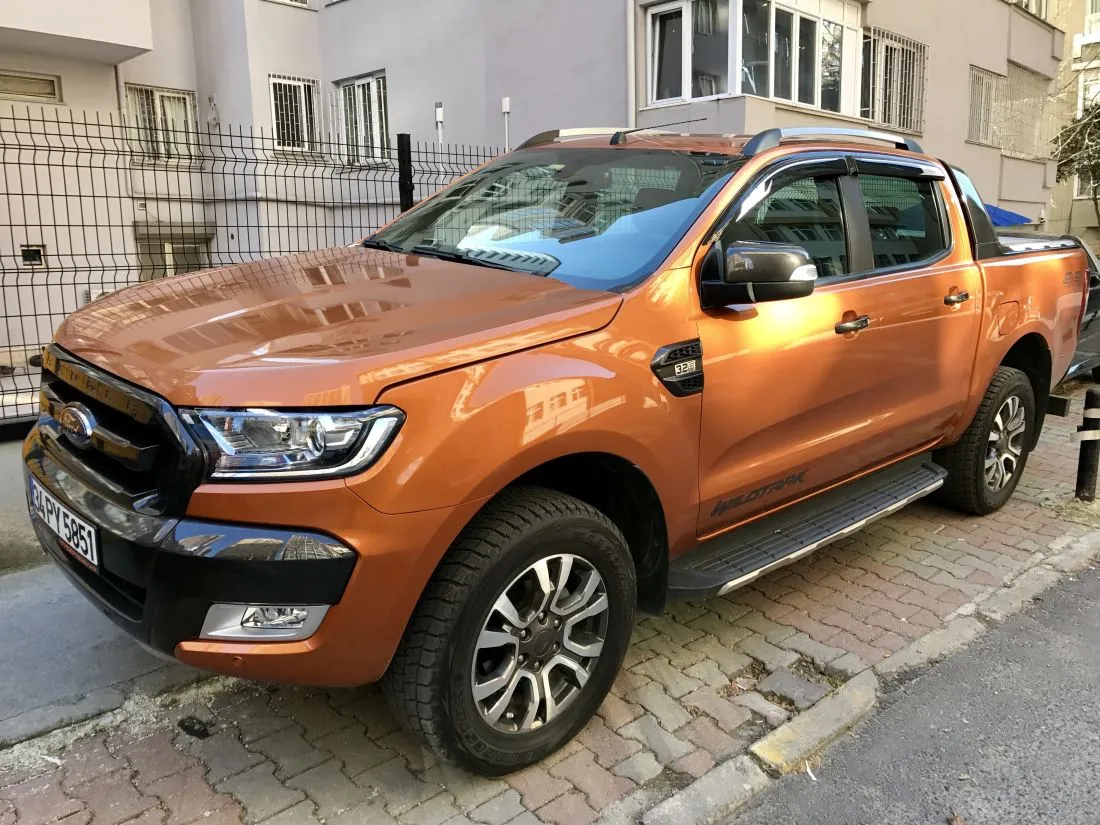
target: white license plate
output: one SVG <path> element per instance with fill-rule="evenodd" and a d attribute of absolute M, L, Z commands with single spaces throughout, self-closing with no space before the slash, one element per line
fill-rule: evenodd
<path fill-rule="evenodd" d="M 62 504 L 32 477 L 29 480 L 29 494 L 31 507 L 40 520 L 58 536 L 63 547 L 95 570 L 98 566 L 98 551 L 97 530 L 93 525 L 78 516 Z"/>

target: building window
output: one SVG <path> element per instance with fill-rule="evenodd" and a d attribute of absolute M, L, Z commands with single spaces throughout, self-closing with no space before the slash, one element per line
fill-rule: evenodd
<path fill-rule="evenodd" d="M 691 98 L 708 97 L 729 92 L 729 0 L 679 0 L 647 9 L 648 95 L 650 103 Z"/>
<path fill-rule="evenodd" d="M 882 29 L 872 28 L 863 33 L 863 71 L 861 91 L 861 116 L 872 121 L 907 131 L 918 132 L 923 131 L 923 110 L 927 45 Z"/>
<path fill-rule="evenodd" d="M 1074 197 L 1079 199 L 1086 198 L 1091 199 L 1093 196 L 1093 188 L 1091 182 L 1091 177 L 1083 171 L 1074 177 L 1075 188 Z"/>
<path fill-rule="evenodd" d="M 1094 68 L 1081 71 L 1078 75 L 1078 93 L 1077 116 L 1081 117 L 1085 110 L 1100 103 L 1100 70 Z"/>
<path fill-rule="evenodd" d="M 800 103 L 838 112 L 855 104 L 848 102 L 844 89 L 858 73 L 858 30 L 843 22 L 858 19 L 858 5 L 842 0 L 800 0 L 781 5 L 770 0 L 678 0 L 646 8 L 647 89 L 650 104 L 730 94 L 746 94 Z M 740 19 L 739 34 L 731 39 L 730 32 L 739 30 L 730 21 Z"/>
<path fill-rule="evenodd" d="M 126 84 L 127 118 L 135 133 L 136 151 L 146 159 L 161 160 L 188 158 L 192 156 L 196 143 L 195 110 L 195 96 L 193 92 Z"/>
<path fill-rule="evenodd" d="M 1047 19 L 1047 15 L 1048 5 L 1047 0 L 1015 0 L 1016 4 L 1038 17 L 1043 19 Z"/>
<path fill-rule="evenodd" d="M 59 77 L 54 76 L 5 71 L 0 73 L 0 98 L 43 103 L 61 103 L 61 83 Z"/>
<path fill-rule="evenodd" d="M 172 241 L 156 239 L 138 241 L 138 249 L 141 281 L 147 281 L 201 270 L 209 267 L 209 245 L 205 240 Z"/>
<path fill-rule="evenodd" d="M 971 65 L 970 70 L 970 88 L 968 140 L 995 146 L 994 118 L 1000 107 L 1005 77 Z"/>
<path fill-rule="evenodd" d="M 1004 93 L 997 102 L 994 118 L 994 133 L 1002 150 L 1029 158 L 1049 157 L 1049 127 L 1046 112 L 1051 86 L 1050 79 L 1031 71 L 1010 63 L 1004 87 Z"/>
<path fill-rule="evenodd" d="M 1100 0 L 1086 0 L 1086 12 L 1084 30 L 1084 35 L 1094 38 L 1100 35 Z"/>
<path fill-rule="evenodd" d="M 288 150 L 313 151 L 318 148 L 319 131 L 317 102 L 319 86 L 317 80 L 277 75 L 270 75 L 270 83 L 276 148 Z"/>
<path fill-rule="evenodd" d="M 390 146 L 388 131 L 388 111 L 386 79 L 384 73 L 354 80 L 340 86 L 338 93 L 338 105 L 342 124 L 346 160 L 351 163 L 359 163 L 373 160 L 380 161 L 388 158 Z"/>

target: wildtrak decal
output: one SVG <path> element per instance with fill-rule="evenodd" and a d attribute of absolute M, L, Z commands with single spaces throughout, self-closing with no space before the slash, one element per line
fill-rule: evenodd
<path fill-rule="evenodd" d="M 719 516 L 744 504 L 749 503 L 761 497 L 774 493 L 791 486 L 802 484 L 807 470 L 806 469 L 782 479 L 766 484 L 740 496 L 719 500 L 711 512 L 711 517 Z"/>

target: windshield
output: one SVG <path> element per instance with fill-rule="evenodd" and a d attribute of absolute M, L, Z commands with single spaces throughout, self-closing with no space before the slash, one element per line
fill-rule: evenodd
<path fill-rule="evenodd" d="M 621 290 L 638 283 L 657 268 L 710 201 L 744 161 L 742 157 L 713 153 L 639 149 L 557 147 L 516 151 L 493 162 L 398 219 L 368 240 L 366 245 L 543 275 L 586 289 Z"/>

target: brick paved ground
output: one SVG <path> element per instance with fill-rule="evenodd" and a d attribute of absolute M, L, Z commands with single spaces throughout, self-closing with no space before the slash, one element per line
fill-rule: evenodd
<path fill-rule="evenodd" d="M 60 767 L 46 760 L 0 774 L 0 825 L 155 823 L 220 825 L 240 822 L 434 825 L 559 823 L 632 822 L 636 814 L 745 748 L 766 731 L 814 703 L 833 686 L 890 655 L 1070 539 L 1091 531 L 1087 514 L 1071 521 L 1062 505 L 1072 494 L 1076 458 L 1067 436 L 1079 419 L 1082 390 L 1077 388 L 1073 419 L 1051 421 L 1015 498 L 998 515 L 970 519 L 921 502 L 721 600 L 672 606 L 664 616 L 639 620 L 624 670 L 598 716 L 572 744 L 546 762 L 502 780 L 482 780 L 438 763 L 396 725 L 376 689 L 324 691 L 249 686 L 160 711 L 157 718 L 93 736 L 56 753 Z M 181 731 L 174 723 L 187 714 L 208 721 L 212 735 L 199 739 Z"/>

